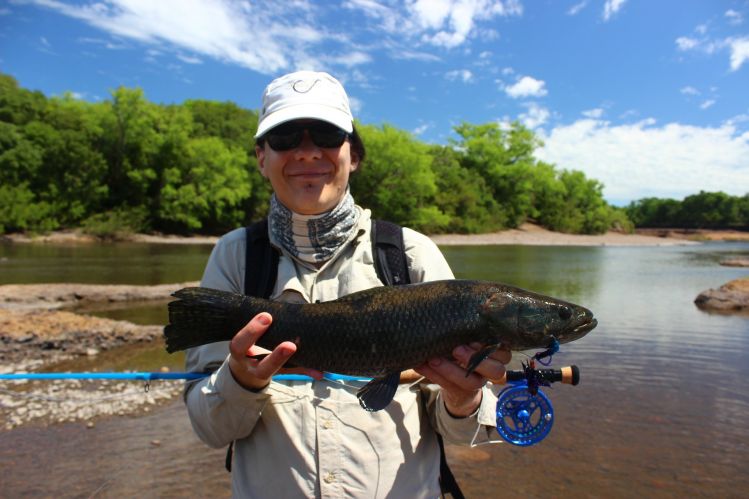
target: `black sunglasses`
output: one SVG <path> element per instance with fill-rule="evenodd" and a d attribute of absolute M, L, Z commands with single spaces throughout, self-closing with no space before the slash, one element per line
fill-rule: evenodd
<path fill-rule="evenodd" d="M 277 151 L 287 151 L 298 147 L 302 141 L 304 130 L 307 130 L 312 141 L 317 146 L 323 148 L 336 148 L 341 146 L 349 136 L 347 132 L 329 123 L 323 122 L 299 123 L 290 122 L 275 127 L 266 133 L 262 138 L 267 141 L 271 148 Z"/>

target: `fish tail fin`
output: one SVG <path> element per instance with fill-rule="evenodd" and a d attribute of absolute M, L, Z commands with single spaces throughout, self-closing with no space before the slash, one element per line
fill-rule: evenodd
<path fill-rule="evenodd" d="M 169 314 L 169 324 L 165 326 L 164 331 L 167 352 L 171 353 L 193 347 L 215 342 L 230 340 L 243 325 L 241 312 L 243 302 L 246 297 L 240 294 L 200 287 L 183 288 L 171 295 L 178 299 L 168 304 Z"/>

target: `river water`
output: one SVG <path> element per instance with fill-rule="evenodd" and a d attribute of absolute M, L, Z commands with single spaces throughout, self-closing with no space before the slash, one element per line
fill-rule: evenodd
<path fill-rule="evenodd" d="M 749 256 L 749 243 L 708 243 L 692 246 L 664 247 L 527 247 L 513 246 L 443 247 L 457 277 L 496 280 L 580 303 L 595 312 L 600 326 L 586 337 L 563 348 L 554 358 L 554 366 L 576 364 L 581 368 L 580 386 L 555 386 L 545 391 L 554 405 L 555 421 L 550 435 L 536 447 L 520 448 L 505 443 L 468 449 L 448 446 L 448 457 L 467 497 L 575 497 L 745 497 L 749 491 L 749 392 L 743 380 L 749 379 L 749 316 L 711 314 L 698 310 L 692 302 L 699 292 L 747 274 L 746 269 L 719 266 L 719 260 Z M 229 476 L 223 469 L 223 450 L 206 449 L 194 436 L 180 401 L 176 400 L 139 417 L 113 417 L 97 421 L 92 429 L 81 423 L 23 427 L 0 433 L 0 496 L 110 497 L 117 496 L 225 496 L 229 494 Z M 55 282 L 154 284 L 198 280 L 211 248 L 198 246 L 120 244 L 87 246 L 0 246 L 0 283 Z M 159 364 L 178 366 L 181 359 L 167 358 L 156 345 L 146 354 L 124 350 L 107 356 L 96 368 L 152 369 Z M 143 323 L 162 323 L 165 317 L 163 305 L 96 313 Z M 516 365 L 525 357 L 517 353 L 513 361 Z"/>

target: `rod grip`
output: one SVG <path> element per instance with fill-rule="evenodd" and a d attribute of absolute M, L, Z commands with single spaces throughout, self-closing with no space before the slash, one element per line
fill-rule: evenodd
<path fill-rule="evenodd" d="M 580 380 L 580 373 L 579 369 L 576 365 L 560 367 L 559 369 L 537 369 L 536 372 L 540 377 L 549 382 L 561 382 L 565 384 L 578 385 Z M 497 380 L 491 380 L 496 384 L 505 384 L 508 382 L 522 381 L 526 379 L 525 374 L 523 370 L 512 370 L 506 372 L 504 377 Z"/>

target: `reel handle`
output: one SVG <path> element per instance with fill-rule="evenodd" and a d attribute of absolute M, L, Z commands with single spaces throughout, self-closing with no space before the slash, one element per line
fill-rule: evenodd
<path fill-rule="evenodd" d="M 580 383 L 580 373 L 579 369 L 576 365 L 572 365 L 554 369 L 537 369 L 536 372 L 540 377 L 549 382 L 561 382 L 565 384 L 570 384 L 574 386 Z M 492 382 L 496 384 L 505 384 L 509 382 L 523 381 L 527 379 L 523 370 L 512 370 L 506 371 L 505 376 Z"/>

